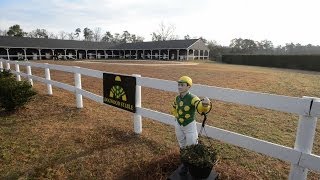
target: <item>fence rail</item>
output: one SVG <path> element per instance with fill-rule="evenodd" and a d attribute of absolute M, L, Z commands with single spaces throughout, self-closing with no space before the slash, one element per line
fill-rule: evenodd
<path fill-rule="evenodd" d="M 207 136 L 214 139 L 240 147 L 291 163 L 291 169 L 289 179 L 296 180 L 306 179 L 307 175 L 308 169 L 320 172 L 320 156 L 311 153 L 316 129 L 317 117 L 320 117 L 320 99 L 315 97 L 293 97 L 262 93 L 232 89 L 195 84 L 191 89 L 192 92 L 200 96 L 205 96 L 217 100 L 268 109 L 299 115 L 299 123 L 294 148 L 284 146 L 226 130 L 210 126 L 206 126 Z M 81 75 L 84 75 L 102 79 L 104 72 L 75 66 L 68 66 L 40 63 L 17 61 L 11 61 L 0 59 L 0 69 L 10 69 L 17 77 L 18 81 L 21 76 L 28 79 L 32 84 L 33 80 L 47 84 L 48 94 L 52 94 L 52 86 L 64 89 L 75 93 L 76 97 L 76 104 L 78 108 L 83 108 L 82 97 L 83 96 L 99 103 L 103 103 L 103 97 L 85 90 L 81 86 Z M 152 119 L 165 124 L 173 126 L 175 122 L 174 116 L 149 109 L 141 107 L 141 87 L 145 87 L 172 92 L 177 92 L 177 82 L 145 77 L 138 75 L 131 75 L 136 77 L 137 81 L 136 90 L 136 112 L 134 115 L 134 131 L 138 134 L 142 132 L 142 127 L 141 116 Z M 75 82 L 74 86 L 56 81 L 50 80 L 50 70 L 56 70 L 65 72 L 74 73 Z M 45 69 L 45 78 L 32 75 L 31 67 L 41 68 Z M 27 67 L 27 73 L 20 72 L 20 65 Z M 12 70 L 10 64 L 15 65 L 15 70 Z M 202 125 L 197 123 L 198 130 Z"/>

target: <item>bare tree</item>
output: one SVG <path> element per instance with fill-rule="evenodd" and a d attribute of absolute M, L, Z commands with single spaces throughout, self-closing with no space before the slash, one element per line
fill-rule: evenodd
<path fill-rule="evenodd" d="M 7 30 L 1 30 L 0 28 L 0 36 L 7 36 Z"/>
<path fill-rule="evenodd" d="M 96 27 L 95 29 L 94 27 L 93 36 L 94 41 L 100 41 L 101 39 L 101 35 L 102 37 L 101 32 L 101 28 L 100 27 Z"/>
<path fill-rule="evenodd" d="M 60 31 L 58 34 L 59 39 L 63 40 L 66 39 L 67 35 L 68 34 L 64 31 Z"/>
<path fill-rule="evenodd" d="M 160 41 L 173 40 L 177 39 L 177 35 L 173 34 L 175 33 L 175 26 L 173 24 L 169 24 L 167 27 L 162 21 L 159 26 L 159 29 L 155 32 L 154 32 L 150 35 L 152 35 L 152 41 Z"/>
<path fill-rule="evenodd" d="M 75 40 L 76 37 L 75 36 L 73 32 L 67 34 L 69 40 Z"/>
<path fill-rule="evenodd" d="M 57 37 L 59 36 L 55 34 L 50 32 L 49 34 L 48 32 L 48 38 L 51 39 L 60 39 Z"/>
<path fill-rule="evenodd" d="M 35 29 L 37 30 L 32 30 L 34 31 L 29 32 L 27 36 L 33 38 L 48 38 L 48 31 L 45 29 Z"/>

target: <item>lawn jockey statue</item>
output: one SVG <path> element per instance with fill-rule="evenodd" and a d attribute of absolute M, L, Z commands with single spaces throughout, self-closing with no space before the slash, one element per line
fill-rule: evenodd
<path fill-rule="evenodd" d="M 196 112 L 203 113 L 207 113 L 210 109 L 210 100 L 206 97 L 201 101 L 197 96 L 190 93 L 189 90 L 192 85 L 192 79 L 187 76 L 182 76 L 178 82 L 178 87 L 179 95 L 175 99 L 173 103 L 172 113 L 176 117 L 175 130 L 176 136 L 181 150 L 187 146 L 198 143 L 198 135 L 195 118 Z M 180 175 L 185 175 L 189 172 L 186 164 L 183 164 L 180 171 Z"/>

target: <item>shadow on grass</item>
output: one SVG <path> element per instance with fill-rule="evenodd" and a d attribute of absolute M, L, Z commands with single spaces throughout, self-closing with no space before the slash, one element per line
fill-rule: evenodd
<path fill-rule="evenodd" d="M 62 164 L 65 164 L 72 161 L 77 161 L 77 159 L 92 155 L 97 152 L 101 152 L 114 147 L 119 147 L 120 151 L 122 146 L 130 146 L 134 144 L 138 144 L 142 146 L 146 146 L 154 154 L 159 154 L 159 148 L 161 145 L 154 141 L 146 138 L 142 136 L 139 136 L 130 131 L 128 132 L 118 129 L 114 127 L 101 126 L 96 129 L 93 134 L 89 135 L 85 140 L 81 139 L 76 139 L 76 143 L 80 143 L 83 141 L 88 141 L 89 145 L 86 149 L 80 152 L 76 152 L 69 154 L 61 156 L 58 152 L 45 157 L 39 162 L 35 162 L 32 167 L 24 171 L 19 172 L 15 171 L 0 177 L 0 179 L 16 179 L 24 177 L 29 178 L 40 178 L 46 173 L 48 169 L 52 169 Z M 140 167 L 132 167 L 129 163 L 127 167 L 118 167 L 120 168 L 124 168 L 123 172 L 128 172 L 119 179 L 127 179 L 124 177 L 136 177 L 138 178 L 143 175 L 149 175 L 153 174 L 157 177 L 162 177 L 173 172 L 178 166 L 179 162 L 179 154 L 178 153 L 172 154 L 154 160 L 151 165 L 146 162 L 142 162 L 136 165 Z"/>

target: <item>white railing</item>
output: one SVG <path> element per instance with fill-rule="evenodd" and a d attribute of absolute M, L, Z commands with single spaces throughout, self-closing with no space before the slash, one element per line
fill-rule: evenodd
<path fill-rule="evenodd" d="M 311 153 L 315 136 L 317 119 L 320 115 L 320 99 L 312 97 L 293 97 L 269 94 L 224 88 L 195 84 L 191 89 L 192 92 L 200 96 L 205 96 L 217 100 L 262 108 L 291 113 L 299 115 L 299 123 L 294 148 L 287 147 L 244 135 L 211 126 L 206 126 L 207 134 L 208 137 L 240 147 L 291 163 L 291 169 L 289 179 L 296 180 L 306 179 L 308 171 L 308 169 L 320 172 L 320 156 Z M 81 82 L 81 75 L 89 76 L 102 79 L 104 72 L 90 69 L 73 66 L 69 66 L 17 61 L 11 61 L 0 59 L 0 69 L 10 69 L 10 64 L 15 65 L 15 70 L 10 70 L 17 76 L 17 80 L 20 80 L 20 76 L 26 77 L 31 84 L 35 80 L 47 84 L 48 94 L 52 94 L 52 85 L 75 93 L 76 99 L 76 105 L 79 109 L 83 107 L 82 96 L 103 104 L 103 97 L 82 89 Z M 142 131 L 142 124 L 141 117 L 147 117 L 165 124 L 174 125 L 175 121 L 174 116 L 149 109 L 141 107 L 141 86 L 172 92 L 177 92 L 177 82 L 165 80 L 143 77 L 139 75 L 133 75 L 137 78 L 136 93 L 136 112 L 134 115 L 134 132 L 140 134 Z M 74 73 L 75 86 L 51 80 L 50 75 L 50 69 Z M 31 67 L 45 68 L 45 78 L 32 75 Z M 20 72 L 20 65 L 27 67 L 27 74 Z M 199 129 L 201 124 L 197 123 Z"/>

